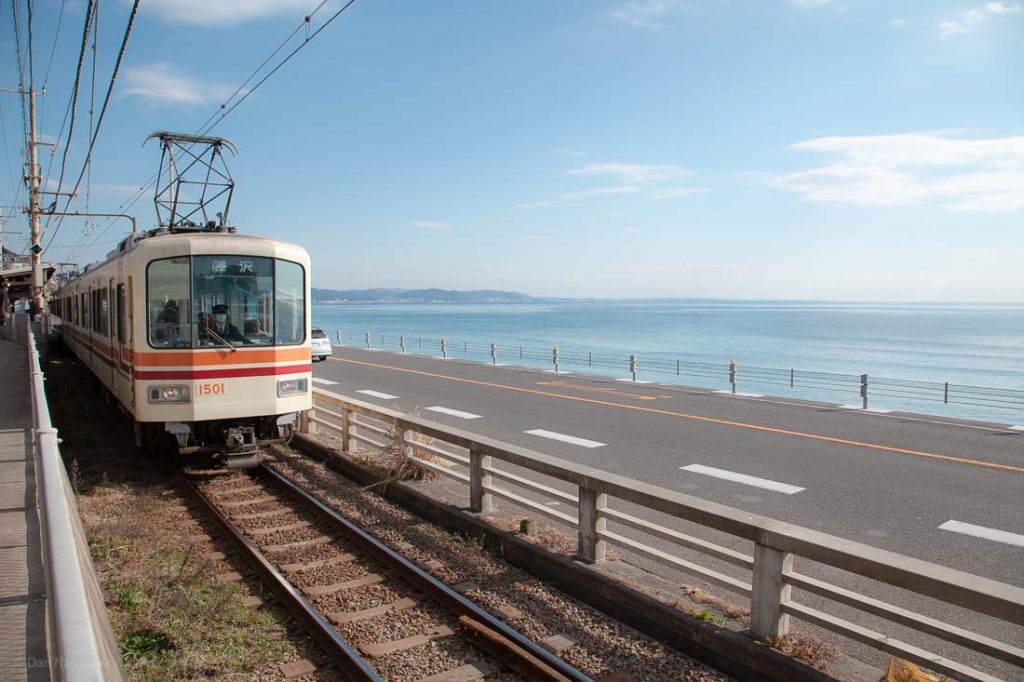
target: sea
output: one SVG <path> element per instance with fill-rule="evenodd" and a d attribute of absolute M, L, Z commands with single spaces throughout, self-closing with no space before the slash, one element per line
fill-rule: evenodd
<path fill-rule="evenodd" d="M 1024 423 L 1024 304 L 859 303 L 771 301 L 674 300 L 670 301 L 597 301 L 509 304 L 313 304 L 313 323 L 344 344 L 365 347 L 368 332 L 371 347 L 399 352 L 403 335 L 407 352 L 439 356 L 443 337 L 448 357 L 552 369 L 557 344 L 560 370 L 616 378 L 649 381 L 744 393 L 815 400 L 842 405 L 863 406 L 861 375 L 865 375 L 870 409 L 906 411 L 1019 425 Z"/>

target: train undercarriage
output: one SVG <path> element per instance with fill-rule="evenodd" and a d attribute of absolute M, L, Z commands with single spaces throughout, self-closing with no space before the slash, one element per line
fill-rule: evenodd
<path fill-rule="evenodd" d="M 257 467 L 261 450 L 270 445 L 287 443 L 291 438 L 297 417 L 296 412 L 279 415 L 194 422 L 151 422 L 135 424 L 136 445 L 147 450 L 181 456 L 213 456 L 230 470 Z"/>

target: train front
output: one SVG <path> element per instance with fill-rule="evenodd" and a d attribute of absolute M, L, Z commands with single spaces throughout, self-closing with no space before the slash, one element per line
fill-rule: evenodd
<path fill-rule="evenodd" d="M 158 237 L 139 242 L 136 262 L 146 270 L 137 274 L 146 281 L 144 343 L 135 345 L 135 406 L 143 437 L 157 445 L 175 447 L 180 454 L 209 453 L 222 455 L 230 468 L 256 466 L 259 448 L 288 439 L 300 412 L 311 408 L 310 290 L 309 257 L 303 248 L 277 240 L 222 234 L 195 234 Z"/>

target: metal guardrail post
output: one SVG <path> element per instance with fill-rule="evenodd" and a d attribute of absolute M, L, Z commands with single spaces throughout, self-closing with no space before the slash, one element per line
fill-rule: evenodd
<path fill-rule="evenodd" d="M 442 337 L 441 342 L 441 350 L 443 359 L 447 359 L 448 355 L 447 354 L 447 342 L 446 337 Z"/>
<path fill-rule="evenodd" d="M 468 354 L 468 341 L 465 341 L 464 339 L 464 354 Z"/>
<path fill-rule="evenodd" d="M 400 337 L 400 342 L 401 352 L 402 354 L 406 354 L 406 338 L 404 335 Z"/>
<path fill-rule="evenodd" d="M 486 513 L 494 510 L 493 496 L 484 489 L 492 485 L 492 476 L 484 472 L 484 468 L 490 468 L 492 464 L 492 457 L 482 454 L 478 448 L 471 446 L 469 451 L 470 459 L 469 467 L 470 481 L 470 510 L 479 513 Z"/>
<path fill-rule="evenodd" d="M 606 541 L 598 534 L 606 529 L 607 521 L 601 513 L 607 506 L 607 495 L 585 487 L 579 486 L 578 491 L 578 553 L 579 559 L 588 563 L 603 563 L 606 559 Z"/>
<path fill-rule="evenodd" d="M 491 354 L 492 364 L 497 364 L 497 349 L 496 344 L 492 342 L 490 346 L 490 350 Z"/>
<path fill-rule="evenodd" d="M 592 351 L 590 352 L 588 352 L 588 366 L 592 366 L 593 365 L 592 358 Z"/>
<path fill-rule="evenodd" d="M 790 386 L 791 388 L 795 386 L 795 370 L 791 368 L 790 373 Z"/>
<path fill-rule="evenodd" d="M 944 398 L 943 402 L 948 405 L 949 399 L 949 383 L 948 381 L 944 383 Z"/>
<path fill-rule="evenodd" d="M 630 368 L 631 378 L 633 382 L 637 382 L 637 359 L 635 354 L 630 355 Z"/>
<path fill-rule="evenodd" d="M 558 346 L 556 343 L 553 347 L 553 360 L 554 372 L 558 374 L 559 368 L 559 357 Z"/>
<path fill-rule="evenodd" d="M 731 359 L 729 366 L 729 379 L 731 387 L 731 391 L 734 395 L 737 391 L 737 364 L 735 359 Z"/>
<path fill-rule="evenodd" d="M 336 341 L 338 346 L 344 345 L 342 343 L 341 331 L 337 329 L 336 334 Z"/>
<path fill-rule="evenodd" d="M 789 629 L 789 615 L 783 613 L 781 608 L 783 604 L 790 600 L 791 587 L 783 581 L 783 575 L 792 571 L 793 555 L 758 543 L 754 549 L 754 563 L 751 601 L 750 630 L 760 638 L 785 636 Z"/>
<path fill-rule="evenodd" d="M 860 378 L 860 394 L 862 398 L 862 409 L 868 409 L 868 374 L 862 374 Z"/>
<path fill-rule="evenodd" d="M 365 333 L 365 342 L 366 348 L 371 348 L 371 333 L 368 329 Z"/>
<path fill-rule="evenodd" d="M 676 362 L 676 372 L 677 376 L 680 375 L 680 366 L 681 364 L 679 359 L 677 357 Z"/>

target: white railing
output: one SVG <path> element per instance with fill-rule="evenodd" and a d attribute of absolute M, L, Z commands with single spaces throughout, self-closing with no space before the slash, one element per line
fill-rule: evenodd
<path fill-rule="evenodd" d="M 761 638 L 787 635 L 791 616 L 958 679 L 991 682 L 999 677 L 792 599 L 794 587 L 833 602 L 954 644 L 1014 666 L 1024 666 L 1024 650 L 1012 643 L 1024 640 L 1024 607 L 1024 589 L 743 511 L 561 459 L 315 388 L 315 406 L 301 421 L 308 433 L 323 427 L 340 435 L 342 451 L 360 443 L 379 450 L 398 447 L 419 466 L 468 486 L 471 511 L 492 512 L 497 497 L 577 530 L 579 560 L 602 563 L 611 544 L 748 598 L 750 603 L 750 631 Z M 1005 643 L 793 570 L 795 556 L 977 612 L 1011 625 L 1016 634 Z M 613 499 L 754 543 L 751 555 L 652 522 L 609 506 Z M 611 522 L 683 549 L 690 550 L 751 572 L 749 580 L 718 571 L 608 529 Z M 575 495 L 535 481 L 496 465 L 499 461 L 576 487 Z M 576 509 L 568 514 L 529 497 L 539 497 Z M 513 484 L 520 492 L 498 484 L 498 480 Z M 465 454 L 451 451 L 441 444 L 463 449 Z M 439 465 L 437 457 L 451 465 Z"/>
<path fill-rule="evenodd" d="M 12 323 L 22 324 L 28 347 L 33 417 L 33 439 L 37 488 L 37 499 L 46 583 L 47 644 L 51 679 L 71 682 L 126 679 L 117 645 L 112 632 L 102 594 L 91 559 L 88 545 L 78 512 L 76 503 L 59 450 L 57 431 L 52 426 L 44 386 L 44 377 L 28 317 L 20 314 Z"/>

